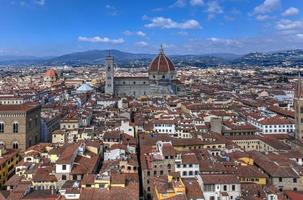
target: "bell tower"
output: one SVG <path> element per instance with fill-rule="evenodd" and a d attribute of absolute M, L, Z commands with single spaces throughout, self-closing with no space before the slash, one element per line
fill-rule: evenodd
<path fill-rule="evenodd" d="M 106 73 L 105 90 L 105 94 L 112 95 L 114 95 L 114 60 L 112 56 L 110 55 L 110 51 L 109 54 L 106 58 L 106 62 L 105 67 Z"/>
<path fill-rule="evenodd" d="M 294 103 L 295 113 L 295 135 L 296 139 L 303 141 L 303 88 L 302 79 L 299 70 L 299 76 L 295 93 Z"/>

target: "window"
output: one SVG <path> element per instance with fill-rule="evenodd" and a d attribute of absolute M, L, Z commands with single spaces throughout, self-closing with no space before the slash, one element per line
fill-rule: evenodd
<path fill-rule="evenodd" d="M 279 177 L 279 182 L 282 182 L 282 177 Z"/>
<path fill-rule="evenodd" d="M 62 175 L 62 180 L 66 180 L 66 175 Z"/>
<path fill-rule="evenodd" d="M 36 115 L 35 120 L 35 124 L 37 127 L 38 123 L 38 117 Z"/>
<path fill-rule="evenodd" d="M 225 191 L 227 191 L 227 186 L 225 184 L 223 187 L 224 192 Z"/>
<path fill-rule="evenodd" d="M 183 176 L 187 176 L 187 172 L 185 171 L 183 171 Z"/>
<path fill-rule="evenodd" d="M 32 127 L 32 120 L 30 118 L 29 125 L 30 130 Z"/>
<path fill-rule="evenodd" d="M 293 178 L 293 183 L 297 183 L 297 178 Z"/>
<path fill-rule="evenodd" d="M 2 122 L 0 122 L 0 133 L 4 133 L 4 123 Z"/>
<path fill-rule="evenodd" d="M 18 149 L 19 148 L 18 144 L 19 143 L 15 141 L 14 143 L 13 141 L 13 149 Z"/>
<path fill-rule="evenodd" d="M 150 176 L 150 171 L 147 171 L 147 176 Z"/>
<path fill-rule="evenodd" d="M 62 170 L 66 170 L 66 165 L 62 165 Z"/>
<path fill-rule="evenodd" d="M 19 126 L 18 122 L 14 122 L 13 125 L 13 133 L 18 133 L 19 127 Z"/>
<path fill-rule="evenodd" d="M 5 145 L 6 144 L 2 141 L 0 141 L 0 147 L 4 147 Z M 1 170 L 1 166 L 0 168 Z"/>
<path fill-rule="evenodd" d="M 232 191 L 235 191 L 235 185 L 232 185 Z"/>

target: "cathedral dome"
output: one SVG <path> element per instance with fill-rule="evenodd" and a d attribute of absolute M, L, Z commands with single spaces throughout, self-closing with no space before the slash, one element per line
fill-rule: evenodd
<path fill-rule="evenodd" d="M 160 51 L 160 52 L 157 56 L 157 57 L 153 59 L 153 60 L 150 64 L 149 68 L 149 72 L 159 72 L 163 73 L 168 72 L 175 71 L 175 69 L 174 65 L 170 59 L 166 56 L 163 50 L 162 45 Z"/>
<path fill-rule="evenodd" d="M 58 79 L 58 75 L 56 70 L 54 69 L 50 69 L 46 71 L 44 75 L 44 80 L 45 82 L 49 82 L 52 83 L 57 81 Z"/>
<path fill-rule="evenodd" d="M 48 69 L 44 75 L 44 77 L 51 78 L 53 79 L 58 77 L 58 75 L 56 71 L 56 70 L 53 69 L 49 69 L 49 71 Z"/>

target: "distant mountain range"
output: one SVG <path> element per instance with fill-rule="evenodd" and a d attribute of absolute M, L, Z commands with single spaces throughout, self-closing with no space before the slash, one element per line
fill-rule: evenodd
<path fill-rule="evenodd" d="M 244 66 L 262 66 L 266 67 L 273 66 L 299 66 L 303 65 L 303 50 L 287 50 L 268 53 L 251 53 L 244 55 L 240 55 L 224 53 L 197 55 L 171 55 L 170 57 L 177 66 L 194 66 L 198 67 L 229 66 L 235 66 L 239 67 Z M 48 65 L 52 65 L 56 66 L 61 65 L 68 65 L 77 66 L 86 65 L 103 64 L 105 61 L 105 57 L 109 54 L 109 50 L 89 50 L 91 51 L 78 52 L 55 57 L 47 57 L 17 56 L 0 56 L 0 65 L 39 65 L 43 66 Z M 155 56 L 155 54 L 142 54 L 130 53 L 117 50 L 110 50 L 111 55 L 114 56 L 115 61 L 122 67 L 131 67 L 146 66 Z"/>

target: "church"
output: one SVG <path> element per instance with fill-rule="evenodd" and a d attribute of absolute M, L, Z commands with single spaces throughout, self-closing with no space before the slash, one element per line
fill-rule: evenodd
<path fill-rule="evenodd" d="M 148 72 L 148 76 L 140 77 L 115 77 L 114 70 L 114 61 L 112 56 L 107 56 L 105 70 L 106 70 L 105 93 L 112 96 L 119 96 L 117 97 L 130 96 L 136 97 L 145 96 L 149 96 L 160 97 L 168 95 L 175 95 L 179 94 L 182 90 L 182 86 L 179 80 L 177 80 L 175 67 L 172 61 L 166 56 L 161 45 L 160 53 L 152 60 L 149 66 Z"/>

